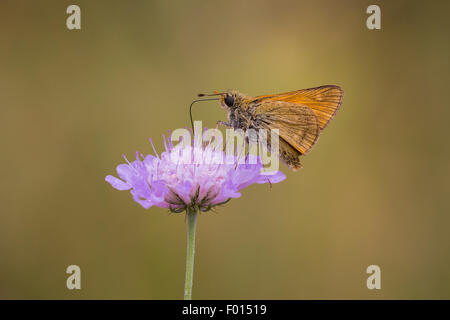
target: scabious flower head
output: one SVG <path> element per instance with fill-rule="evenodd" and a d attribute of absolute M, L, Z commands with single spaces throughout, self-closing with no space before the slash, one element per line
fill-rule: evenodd
<path fill-rule="evenodd" d="M 118 165 L 116 170 L 120 179 L 110 175 L 105 180 L 118 190 L 130 190 L 134 200 L 147 209 L 153 206 L 167 208 L 174 212 L 181 212 L 189 208 L 197 208 L 201 211 L 207 211 L 213 207 L 224 203 L 233 198 L 237 198 L 241 196 L 239 191 L 255 183 L 276 183 L 285 179 L 285 175 L 281 171 L 272 172 L 269 176 L 261 171 L 263 167 L 261 160 L 250 155 L 241 156 L 236 153 L 231 157 L 222 151 L 218 151 L 212 144 L 197 143 L 195 138 L 189 143 L 180 143 L 173 147 L 171 140 L 164 138 L 165 151 L 158 155 L 154 147 L 155 155 L 143 155 L 136 152 L 136 160 L 130 162 L 125 158 L 127 163 Z"/>

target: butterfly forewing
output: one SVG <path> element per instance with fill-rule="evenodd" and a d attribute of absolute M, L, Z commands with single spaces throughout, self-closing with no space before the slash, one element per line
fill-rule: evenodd
<path fill-rule="evenodd" d="M 324 129 L 335 114 L 341 105 L 343 96 L 343 91 L 339 86 L 331 85 L 327 85 L 314 88 L 299 90 L 285 93 L 260 96 L 254 98 L 253 102 L 258 103 L 272 101 L 279 101 L 290 102 L 309 107 L 318 118 L 320 129 Z"/>

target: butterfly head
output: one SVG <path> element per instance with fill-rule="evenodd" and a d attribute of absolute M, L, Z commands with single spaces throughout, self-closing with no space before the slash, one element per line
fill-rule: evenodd
<path fill-rule="evenodd" d="M 228 110 L 236 108 L 242 105 L 244 101 L 246 98 L 246 96 L 242 94 L 235 90 L 227 90 L 229 91 L 222 92 L 214 91 L 214 93 L 212 94 L 199 94 L 199 96 L 219 96 L 219 100 L 223 108 L 228 111 Z"/>
<path fill-rule="evenodd" d="M 234 90 L 229 90 L 229 91 L 222 93 L 220 97 L 220 102 L 222 107 L 226 110 L 234 109 L 240 105 L 242 101 L 242 95 L 236 91 Z"/>

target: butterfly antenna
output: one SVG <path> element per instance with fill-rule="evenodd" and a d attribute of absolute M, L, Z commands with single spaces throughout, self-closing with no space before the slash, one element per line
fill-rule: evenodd
<path fill-rule="evenodd" d="M 200 93 L 199 92 L 198 97 L 211 96 L 223 95 L 224 94 L 223 92 L 214 91 L 214 93 L 210 94 L 206 94 Z"/>

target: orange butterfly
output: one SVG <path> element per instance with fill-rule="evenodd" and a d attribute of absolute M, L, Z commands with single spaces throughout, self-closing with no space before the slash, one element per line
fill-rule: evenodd
<path fill-rule="evenodd" d="M 339 86 L 331 85 L 326 85 L 314 88 L 305 89 L 284 93 L 250 97 L 233 90 L 221 93 L 217 92 L 208 96 L 219 95 L 220 104 L 228 113 L 228 122 L 218 121 L 218 123 L 231 128 L 244 130 L 251 129 L 279 129 L 279 155 L 281 160 L 294 171 L 302 167 L 298 156 L 306 154 L 316 142 L 321 132 L 335 115 L 342 103 L 343 91 Z M 203 93 L 198 96 L 206 96 Z"/>

